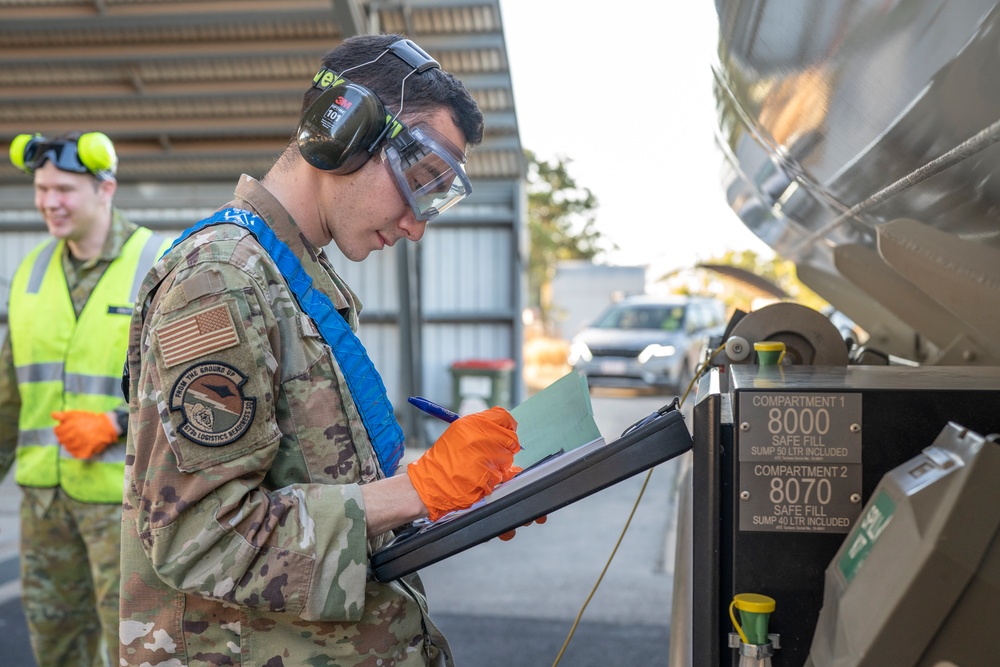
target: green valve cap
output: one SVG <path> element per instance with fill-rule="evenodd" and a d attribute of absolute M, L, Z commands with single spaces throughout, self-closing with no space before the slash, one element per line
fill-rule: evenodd
<path fill-rule="evenodd" d="M 768 644 L 768 624 L 770 615 L 775 609 L 776 604 L 774 599 L 764 595 L 752 593 L 743 593 L 735 595 L 729 609 L 730 617 L 743 642 L 747 644 L 759 645 Z M 733 611 L 734 606 L 738 611 L 742 625 L 736 621 Z"/>

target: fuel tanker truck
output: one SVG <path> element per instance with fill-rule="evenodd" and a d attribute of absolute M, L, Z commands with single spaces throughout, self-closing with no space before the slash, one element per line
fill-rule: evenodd
<path fill-rule="evenodd" d="M 721 193 L 742 223 L 781 257 L 794 262 L 799 279 L 858 325 L 848 338 L 827 316 L 795 303 L 778 303 L 735 316 L 707 350 L 693 405 L 693 454 L 683 482 L 670 646 L 671 666 L 846 667 L 977 667 L 1000 664 L 995 634 L 1000 616 L 1000 258 L 1000 5 L 986 0 L 720 0 L 714 77 L 718 144 L 723 155 Z"/>

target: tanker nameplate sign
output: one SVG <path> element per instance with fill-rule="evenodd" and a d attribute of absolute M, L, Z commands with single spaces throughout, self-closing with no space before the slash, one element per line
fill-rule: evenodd
<path fill-rule="evenodd" d="M 862 395 L 858 393 L 796 393 L 743 391 L 739 394 L 738 419 L 735 429 L 739 460 L 739 484 L 738 491 L 739 529 L 745 531 L 848 533 L 861 510 L 862 476 Z"/>

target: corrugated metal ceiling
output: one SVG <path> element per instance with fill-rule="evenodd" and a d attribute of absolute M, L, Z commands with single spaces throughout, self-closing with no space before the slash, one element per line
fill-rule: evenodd
<path fill-rule="evenodd" d="M 103 131 L 113 138 L 120 155 L 120 181 L 233 181 L 241 172 L 263 175 L 290 137 L 298 121 L 301 99 L 323 53 L 356 32 L 398 32 L 415 40 L 469 88 L 486 115 L 487 132 L 483 145 L 473 152 L 468 169 L 473 178 L 518 179 L 523 169 L 498 0 L 417 0 L 359 3 L 349 0 L 213 0 L 202 2 L 171 0 L 0 0 L 0 140 L 6 146 L 19 132 L 57 133 L 73 129 Z M 24 177 L 4 159 L 0 168 L 0 184 L 24 184 Z"/>

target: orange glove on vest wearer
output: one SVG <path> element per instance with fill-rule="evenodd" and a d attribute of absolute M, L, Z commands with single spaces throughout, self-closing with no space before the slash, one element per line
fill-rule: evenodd
<path fill-rule="evenodd" d="M 516 430 L 516 422 L 509 412 L 498 406 L 489 410 L 461 417 L 450 425 L 432 447 L 418 459 L 407 466 L 407 475 L 429 512 L 429 518 L 434 521 L 453 510 L 467 508 L 490 493 L 496 485 L 513 477 L 520 469 L 513 465 L 514 454 L 520 450 Z"/>
<path fill-rule="evenodd" d="M 115 425 L 112 420 L 107 414 L 76 410 L 61 412 L 52 412 L 51 416 L 60 422 L 54 429 L 57 439 L 74 457 L 81 459 L 88 459 L 102 452 L 110 445 L 116 442 L 119 436 Z"/>

